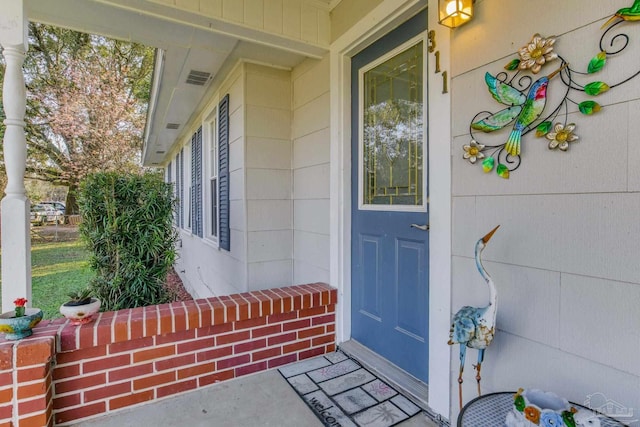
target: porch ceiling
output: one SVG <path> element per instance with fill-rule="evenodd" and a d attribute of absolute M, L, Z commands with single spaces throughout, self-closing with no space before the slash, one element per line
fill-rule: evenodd
<path fill-rule="evenodd" d="M 147 122 L 142 158 L 143 164 L 147 166 L 163 165 L 165 159 L 204 99 L 204 95 L 211 86 L 220 83 L 225 73 L 237 59 L 242 58 L 283 67 L 292 68 L 307 57 L 319 57 L 327 50 L 323 47 L 310 45 L 283 37 L 261 34 L 258 30 L 220 22 L 214 23 L 208 18 L 143 0 L 25 0 L 27 15 L 30 20 L 123 40 L 137 42 L 160 49 L 157 56 L 153 90 Z M 209 73 L 210 77 L 205 79 L 204 85 L 194 85 L 186 82 L 191 71 Z M 328 7 L 336 6 L 336 0 L 317 0 L 327 3 Z"/>

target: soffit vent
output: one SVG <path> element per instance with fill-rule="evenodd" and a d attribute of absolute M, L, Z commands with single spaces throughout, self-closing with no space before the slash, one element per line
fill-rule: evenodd
<path fill-rule="evenodd" d="M 156 151 L 156 154 L 164 154 L 167 152 L 165 151 Z"/>
<path fill-rule="evenodd" d="M 180 124 L 176 123 L 167 123 L 166 128 L 168 129 L 177 130 L 180 126 Z"/>
<path fill-rule="evenodd" d="M 185 83 L 200 86 L 204 86 L 208 81 L 211 76 L 211 73 L 203 71 L 191 70 L 188 76 Z"/>

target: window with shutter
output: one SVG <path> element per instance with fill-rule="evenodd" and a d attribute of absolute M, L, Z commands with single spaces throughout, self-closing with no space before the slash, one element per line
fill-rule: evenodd
<path fill-rule="evenodd" d="M 229 192 L 230 185 L 229 178 L 229 97 L 228 93 L 219 104 L 218 109 L 218 193 L 219 202 L 218 204 L 219 214 L 219 242 L 220 248 L 230 251 L 230 225 L 229 221 L 230 217 Z"/>
<path fill-rule="evenodd" d="M 202 216 L 202 127 L 201 127 L 193 134 L 191 142 L 192 149 L 191 166 L 191 216 L 192 232 L 199 237 L 203 237 Z"/>
<path fill-rule="evenodd" d="M 183 175 L 184 167 L 184 148 L 182 148 L 178 154 L 177 171 L 176 175 L 178 187 L 178 194 L 179 202 L 177 208 L 177 222 L 179 227 L 182 228 L 184 225 L 183 215 L 184 209 L 184 179 Z"/>

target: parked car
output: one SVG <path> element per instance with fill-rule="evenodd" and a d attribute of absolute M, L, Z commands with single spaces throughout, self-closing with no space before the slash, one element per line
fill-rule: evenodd
<path fill-rule="evenodd" d="M 58 209 L 55 209 L 52 205 L 41 203 L 35 205 L 31 207 L 30 219 L 31 223 L 42 225 L 46 223 L 52 223 L 64 224 L 64 212 Z"/>

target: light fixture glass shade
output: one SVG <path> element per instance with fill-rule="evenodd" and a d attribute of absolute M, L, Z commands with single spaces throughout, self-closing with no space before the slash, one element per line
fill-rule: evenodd
<path fill-rule="evenodd" d="M 473 0 L 438 0 L 439 8 L 439 23 L 451 28 L 455 28 L 470 21 L 473 15 Z"/>

